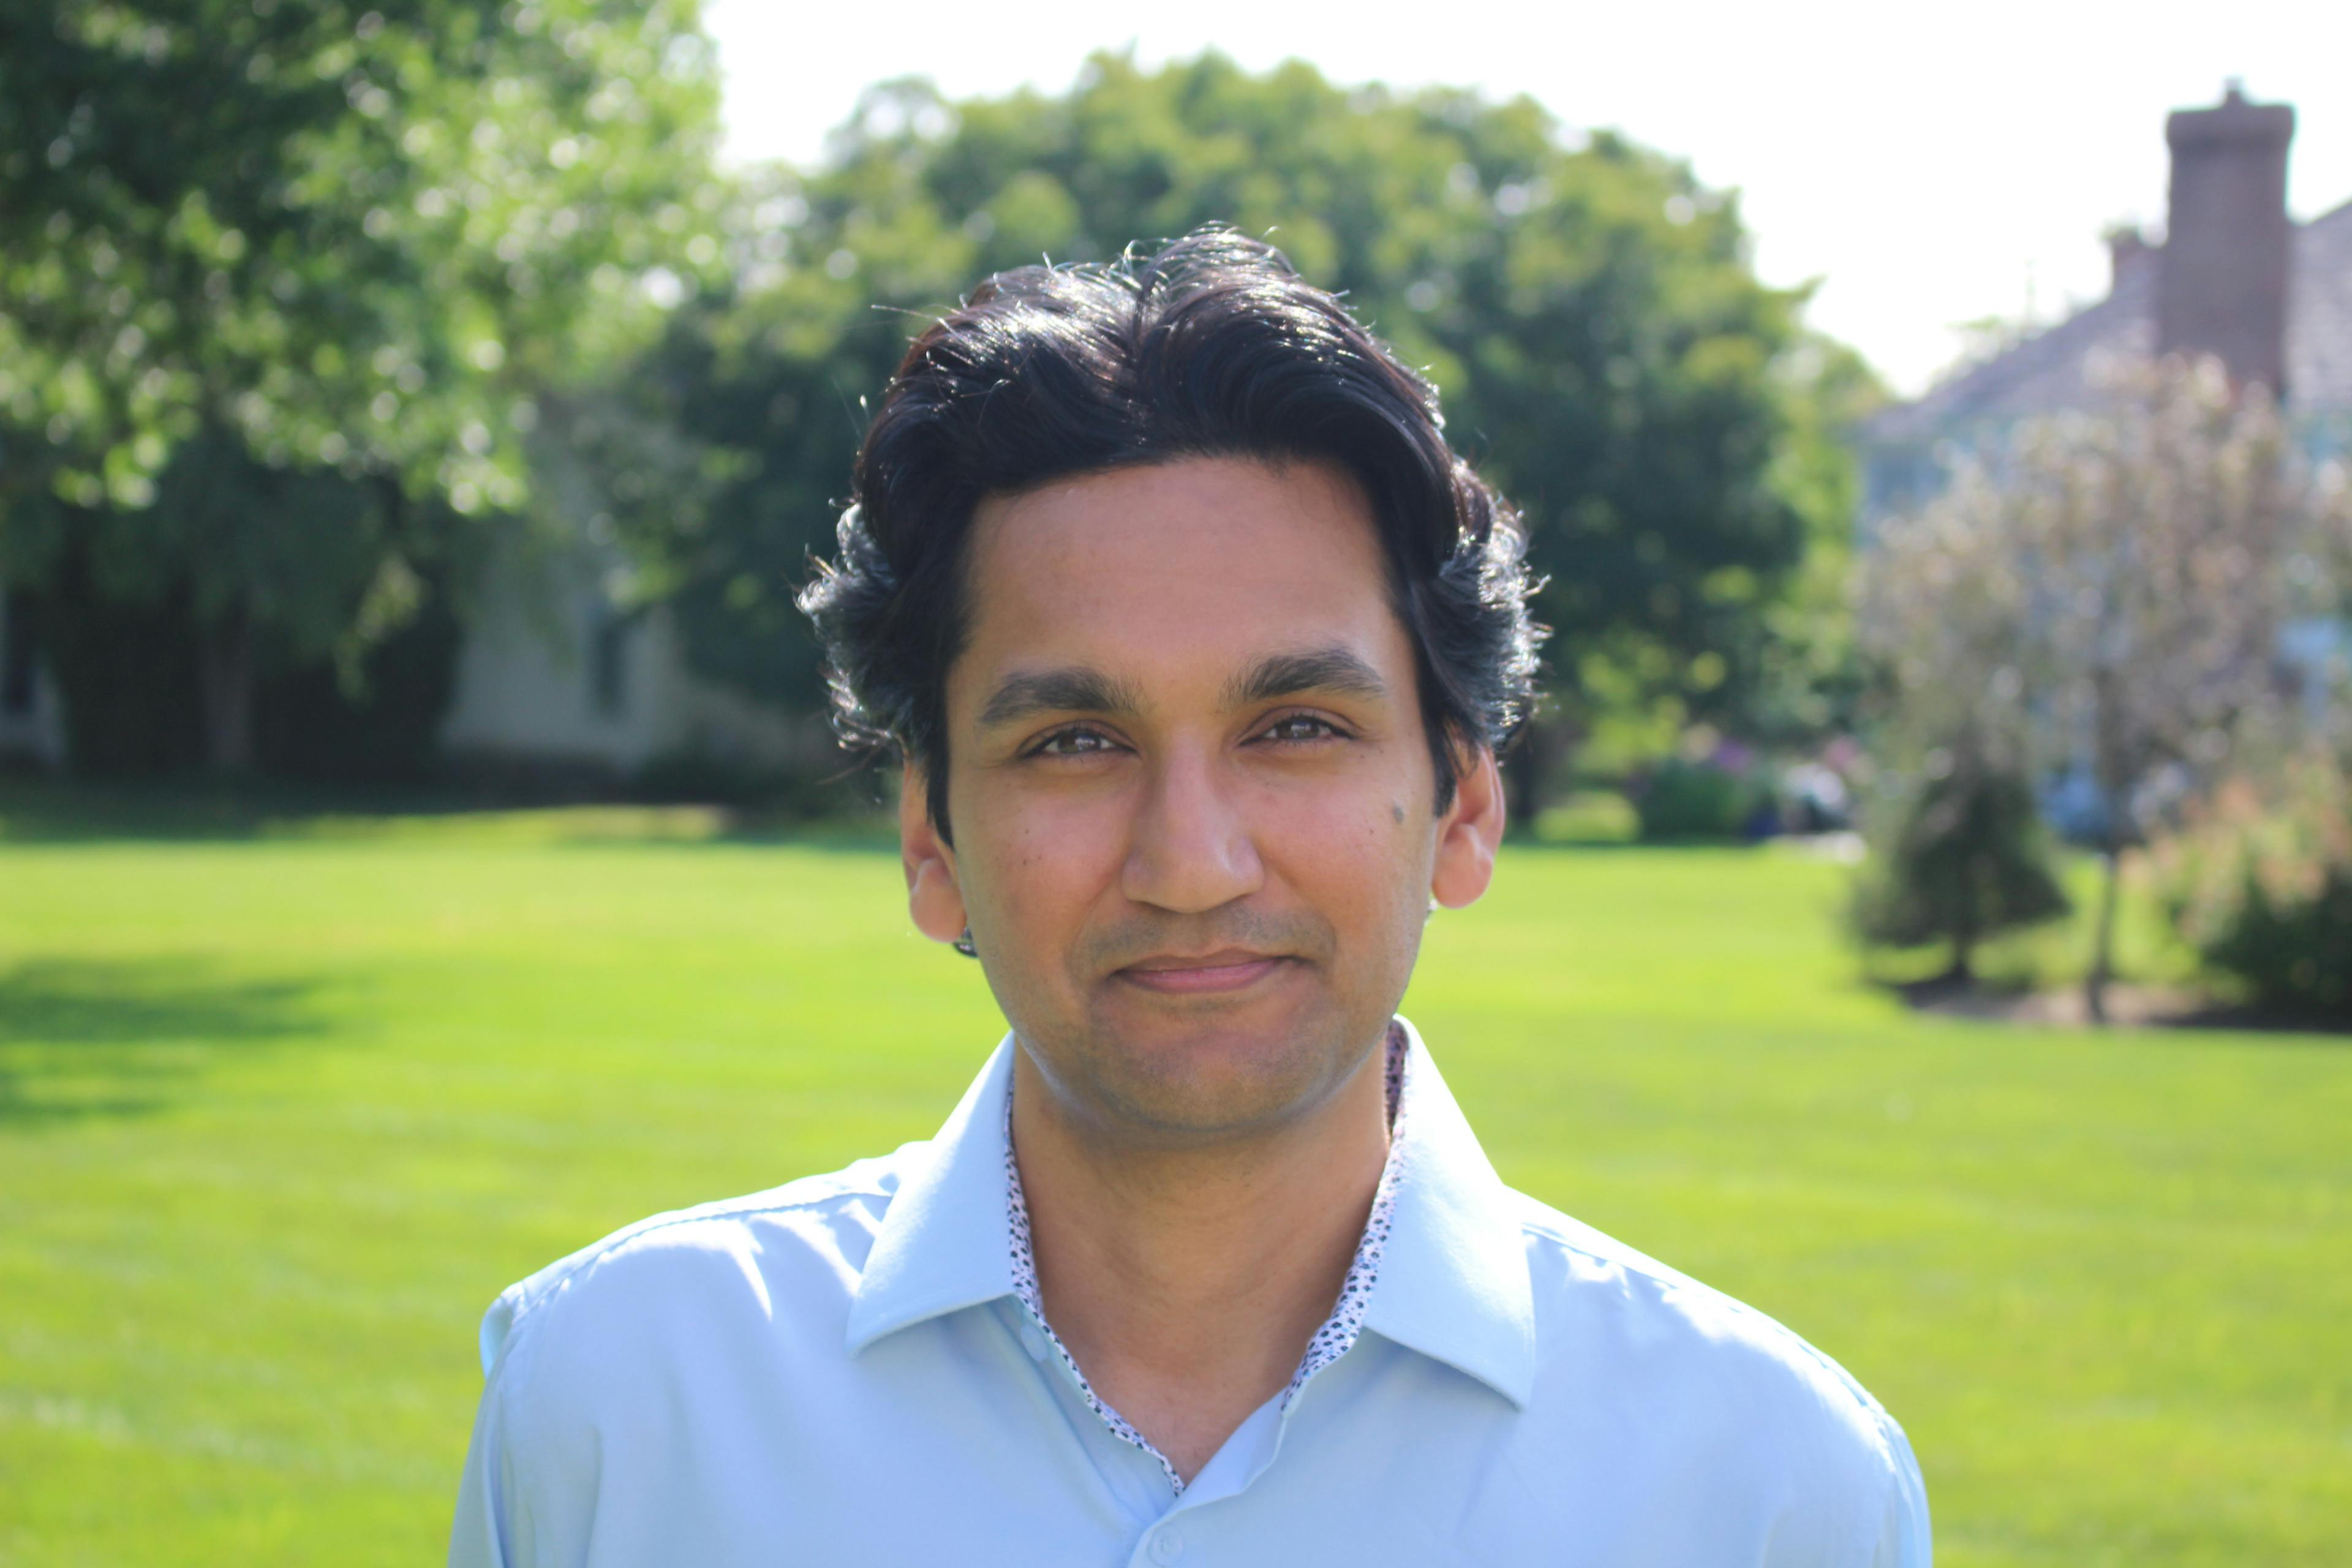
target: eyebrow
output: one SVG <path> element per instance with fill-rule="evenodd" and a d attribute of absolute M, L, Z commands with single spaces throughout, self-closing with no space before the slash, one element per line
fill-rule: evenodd
<path fill-rule="evenodd" d="M 1143 705 L 1134 686 L 1086 665 L 1008 674 L 992 691 L 976 721 L 982 729 L 1008 725 L 1050 712 L 1096 712 L 1131 718 Z M 1380 700 L 1388 695 L 1388 686 L 1367 659 L 1342 646 L 1333 646 L 1267 655 L 1228 682 L 1223 696 L 1228 708 L 1240 708 L 1317 689 Z"/>
<path fill-rule="evenodd" d="M 1389 689 L 1377 670 L 1360 655 L 1343 646 L 1334 645 L 1323 647 L 1275 654 L 1262 659 L 1227 684 L 1227 705 L 1237 708 L 1310 691 L 1323 691 L 1373 700 L 1386 699 Z"/>
<path fill-rule="evenodd" d="M 1075 666 L 1045 670 L 1011 673 L 994 688 L 979 716 L 978 722 L 983 729 L 1011 723 L 1047 712 L 1088 711 L 1132 717 L 1142 706 L 1133 687 L 1089 667 Z"/>

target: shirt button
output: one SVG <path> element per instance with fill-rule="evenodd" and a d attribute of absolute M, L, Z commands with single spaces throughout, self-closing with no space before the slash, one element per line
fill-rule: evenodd
<path fill-rule="evenodd" d="M 1172 1528 L 1156 1532 L 1150 1543 L 1150 1554 L 1155 1562 L 1163 1564 L 1173 1563 L 1181 1555 L 1183 1543 L 1181 1534 Z"/>
<path fill-rule="evenodd" d="M 1033 1360 L 1043 1363 L 1048 1355 L 1048 1346 L 1045 1337 L 1033 1324 L 1024 1323 L 1019 1331 L 1019 1338 L 1024 1348 Z"/>

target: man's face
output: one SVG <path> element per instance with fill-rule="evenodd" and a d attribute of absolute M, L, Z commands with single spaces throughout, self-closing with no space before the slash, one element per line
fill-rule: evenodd
<path fill-rule="evenodd" d="M 951 849 L 923 819 L 920 781 L 910 777 L 902 823 L 917 923 L 941 937 L 969 923 L 996 999 L 1064 1110 L 1118 1137 L 1186 1142 L 1262 1131 L 1323 1103 L 1378 1045 L 1411 974 L 1433 890 L 1452 904 L 1482 892 L 1502 821 L 1491 756 L 1475 752 L 1454 805 L 1439 815 L 1410 640 L 1391 609 L 1383 559 L 1368 502 L 1349 477 L 1328 465 L 1201 458 L 1102 472 L 982 502 L 975 516 L 965 586 L 971 638 L 946 682 Z"/>

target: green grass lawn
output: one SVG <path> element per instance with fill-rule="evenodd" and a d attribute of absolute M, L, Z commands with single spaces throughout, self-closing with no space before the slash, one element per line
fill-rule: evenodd
<path fill-rule="evenodd" d="M 976 968 L 910 934 L 894 858 L 868 843 L 730 840 L 696 813 L 298 823 L 288 832 L 70 833 L 10 841 L 0 805 L 0 1563 L 417 1563 L 438 1556 L 476 1394 L 475 1319 L 506 1282 L 646 1212 L 775 1184 L 931 1131 L 1000 1030 Z M 2352 1043 L 2291 1036 L 2032 1032 L 1909 1016 L 1859 981 L 1833 931 L 1843 872 L 1783 852 L 1515 849 L 1486 903 L 1438 920 L 1409 1004 L 1507 1179 L 1773 1313 L 1842 1360 L 1906 1422 L 1928 1479 L 1944 1564 L 2352 1563 Z"/>

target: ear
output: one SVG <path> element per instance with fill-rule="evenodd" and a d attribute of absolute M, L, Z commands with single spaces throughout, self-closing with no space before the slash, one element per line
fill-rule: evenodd
<path fill-rule="evenodd" d="M 928 815 L 928 781 L 922 771 L 909 763 L 902 771 L 898 812 L 903 867 L 908 890 L 910 917 L 919 931 L 936 941 L 949 943 L 962 934 L 968 921 L 956 873 L 954 852 Z"/>
<path fill-rule="evenodd" d="M 1488 887 L 1506 822 L 1506 798 L 1496 757 L 1490 748 L 1481 745 L 1470 750 L 1461 769 L 1453 801 L 1440 821 L 1430 890 L 1437 902 L 1448 908 L 1463 908 L 1479 900 Z"/>

